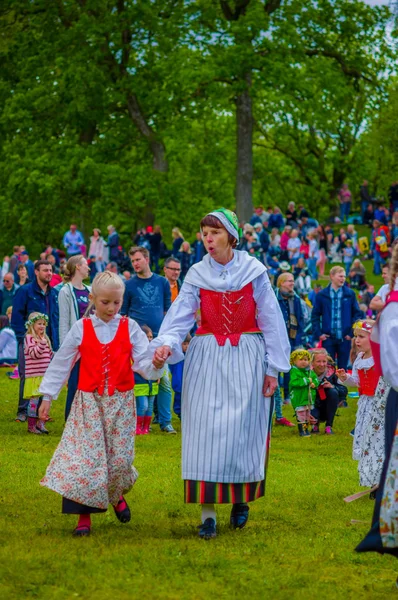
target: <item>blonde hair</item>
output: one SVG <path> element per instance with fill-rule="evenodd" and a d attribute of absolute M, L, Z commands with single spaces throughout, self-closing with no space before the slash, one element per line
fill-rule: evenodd
<path fill-rule="evenodd" d="M 41 317 L 37 319 L 36 318 L 35 322 L 29 325 L 28 326 L 26 330 L 26 335 L 30 335 L 34 338 L 39 341 L 40 339 L 36 333 L 34 329 L 34 326 L 39 320 L 43 320 L 47 327 L 47 321 L 43 318 L 41 313 L 37 312 L 31 312 L 28 317 L 28 321 L 36 317 Z M 45 331 L 44 336 L 44 337 L 50 349 L 52 349 L 52 345 L 50 340 L 46 332 Z"/>
<path fill-rule="evenodd" d="M 65 283 L 69 283 L 72 279 L 76 273 L 76 267 L 81 264 L 82 260 L 84 260 L 84 256 L 82 254 L 78 254 L 69 258 L 66 264 L 64 271 L 64 281 Z"/>
<path fill-rule="evenodd" d="M 395 287 L 395 283 L 398 275 L 398 242 L 395 242 L 393 246 L 392 255 L 390 262 L 390 282 L 389 280 L 390 287 L 390 291 L 393 291 Z"/>
<path fill-rule="evenodd" d="M 95 297 L 99 295 L 103 289 L 115 288 L 121 290 L 123 297 L 125 286 L 120 276 L 116 274 L 109 271 L 104 271 L 96 275 L 92 283 L 91 292 L 92 297 L 86 311 L 84 315 L 85 317 L 89 316 L 92 309 L 95 305 Z"/>
<path fill-rule="evenodd" d="M 11 323 L 11 320 L 12 312 L 13 308 L 12 305 L 8 307 L 6 311 L 6 315 L 8 318 Z"/>
<path fill-rule="evenodd" d="M 339 272 L 345 272 L 344 268 L 340 266 L 335 266 L 331 268 L 330 272 L 330 276 L 333 276 Z"/>
<path fill-rule="evenodd" d="M 184 241 L 184 237 L 180 230 L 176 227 L 172 229 L 172 235 L 175 239 L 179 238 L 182 238 Z"/>
<path fill-rule="evenodd" d="M 290 272 L 287 272 L 280 274 L 277 280 L 277 287 L 279 290 L 281 286 L 287 279 L 289 277 L 292 275 Z"/>

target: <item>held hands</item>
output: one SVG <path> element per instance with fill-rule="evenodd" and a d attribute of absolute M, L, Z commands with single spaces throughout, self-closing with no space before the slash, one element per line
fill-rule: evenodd
<path fill-rule="evenodd" d="M 267 375 L 266 375 L 264 379 L 263 387 L 262 392 L 264 397 L 272 397 L 277 387 L 277 378 Z"/>
<path fill-rule="evenodd" d="M 315 382 L 314 384 L 311 380 L 310 387 L 311 388 L 313 389 L 316 388 Z"/>
<path fill-rule="evenodd" d="M 153 358 L 152 363 L 156 369 L 160 369 L 163 368 L 164 364 L 167 359 L 171 354 L 171 348 L 168 346 L 161 346 L 157 348 L 156 347 Z"/>
<path fill-rule="evenodd" d="M 50 410 L 51 405 L 51 401 L 47 400 L 43 400 L 40 406 L 38 414 L 39 419 L 44 420 L 48 418 Z"/>
<path fill-rule="evenodd" d="M 341 381 L 343 382 L 347 380 L 348 376 L 345 370 L 343 369 L 337 369 L 336 372 L 337 375 L 340 380 Z"/>
<path fill-rule="evenodd" d="M 319 338 L 320 341 L 324 341 L 328 338 L 330 337 L 330 336 L 326 334 L 322 334 Z"/>

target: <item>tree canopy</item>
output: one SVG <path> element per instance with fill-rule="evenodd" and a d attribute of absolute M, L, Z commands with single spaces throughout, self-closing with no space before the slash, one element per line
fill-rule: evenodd
<path fill-rule="evenodd" d="M 337 190 L 345 180 L 355 192 L 362 177 L 371 181 L 373 194 L 385 194 L 391 181 L 397 179 L 396 111 L 398 96 L 394 70 L 396 57 L 394 21 L 387 7 L 372 7 L 359 0 L 124 0 L 3 0 L 0 10 L 0 70 L 0 215 L 3 226 L 1 245 L 3 253 L 22 241 L 37 253 L 47 241 L 59 246 L 61 235 L 72 220 L 87 234 L 93 226 L 105 227 L 111 222 L 127 236 L 139 226 L 158 222 L 165 231 L 176 225 L 192 236 L 203 213 L 219 205 L 236 208 L 241 219 L 248 219 L 255 204 L 286 206 L 288 200 L 303 201 L 321 219 L 334 211 Z"/>

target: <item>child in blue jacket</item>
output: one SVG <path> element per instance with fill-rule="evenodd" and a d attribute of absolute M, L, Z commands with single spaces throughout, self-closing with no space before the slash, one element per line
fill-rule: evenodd
<path fill-rule="evenodd" d="M 183 360 L 175 364 L 169 365 L 172 377 L 172 381 L 171 382 L 174 393 L 174 398 L 173 409 L 175 414 L 181 419 L 181 399 L 182 387 L 184 364 L 184 360 Z M 189 333 L 182 344 L 182 348 L 184 355 L 186 354 L 189 344 L 192 338 Z"/>
<path fill-rule="evenodd" d="M 135 372 L 134 375 L 134 393 L 136 401 L 137 413 L 136 435 L 149 434 L 150 426 L 152 418 L 154 401 L 159 391 L 159 380 L 145 380 L 139 373 Z M 147 336 L 149 341 L 153 341 L 153 334 L 151 329 L 144 324 L 141 328 Z"/>

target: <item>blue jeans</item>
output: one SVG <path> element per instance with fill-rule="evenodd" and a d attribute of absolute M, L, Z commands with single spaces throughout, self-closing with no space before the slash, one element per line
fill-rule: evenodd
<path fill-rule="evenodd" d="M 340 204 L 340 219 L 343 223 L 344 222 L 348 219 L 350 212 L 351 202 L 345 202 Z"/>
<path fill-rule="evenodd" d="M 373 273 L 376 275 L 381 275 L 382 271 L 382 266 L 385 265 L 386 261 L 384 258 L 382 258 L 380 254 L 375 249 L 374 254 L 374 264 Z"/>
<path fill-rule="evenodd" d="M 152 416 L 153 411 L 153 407 L 155 396 L 137 396 L 136 399 L 137 412 L 137 416 L 141 417 L 146 416 Z"/>
<path fill-rule="evenodd" d="M 175 414 L 181 419 L 181 392 L 174 392 L 174 396 L 173 409 Z"/>
<path fill-rule="evenodd" d="M 353 261 L 349 261 L 351 262 L 345 262 L 344 264 L 345 268 L 345 272 L 346 276 L 348 276 L 351 268 L 352 264 Z"/>
<path fill-rule="evenodd" d="M 278 385 L 275 391 L 274 396 L 275 415 L 276 419 L 280 419 L 283 418 L 282 409 L 282 399 L 281 395 L 280 386 Z"/>
<path fill-rule="evenodd" d="M 171 424 L 171 408 L 172 394 L 169 368 L 167 367 L 166 371 L 163 377 L 161 378 L 159 386 L 159 392 L 157 398 L 158 416 L 159 424 L 161 429 L 165 428 L 167 425 Z"/>
<path fill-rule="evenodd" d="M 308 258 L 307 261 L 308 269 L 313 280 L 317 280 L 318 278 L 318 274 L 316 266 L 317 260 L 317 258 Z"/>
<path fill-rule="evenodd" d="M 351 340 L 346 340 L 344 339 L 340 340 L 336 338 L 330 337 L 322 342 L 322 347 L 325 348 L 328 353 L 332 358 L 332 359 L 337 361 L 338 368 L 341 368 L 346 370 L 348 365 L 351 346 Z"/>

